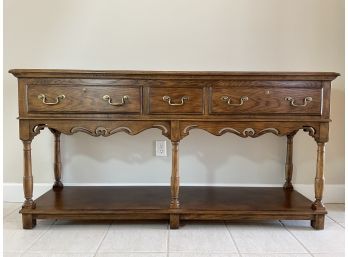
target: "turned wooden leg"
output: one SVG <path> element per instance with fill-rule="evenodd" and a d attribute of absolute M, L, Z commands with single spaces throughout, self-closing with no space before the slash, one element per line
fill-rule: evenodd
<path fill-rule="evenodd" d="M 170 207 L 173 208 L 179 208 L 179 163 L 178 165 L 179 159 L 178 153 L 179 149 L 179 142 L 173 142 L 172 140 L 172 165 L 171 184 L 171 202 Z"/>
<path fill-rule="evenodd" d="M 177 214 L 170 214 L 170 229 L 178 229 L 180 225 L 180 216 Z"/>
<path fill-rule="evenodd" d="M 316 167 L 315 188 L 315 200 L 312 205 L 312 209 L 315 210 L 325 210 L 325 206 L 323 205 L 322 200 L 324 184 L 324 172 L 323 174 L 324 168 L 325 148 L 325 143 L 321 142 L 317 142 L 317 147 L 318 145 L 317 152 L 317 162 Z"/>
<path fill-rule="evenodd" d="M 50 129 L 53 134 L 55 138 L 54 145 L 54 171 L 55 181 L 53 187 L 54 190 L 60 190 L 63 188 L 63 184 L 61 181 L 61 169 L 62 165 L 61 163 L 60 144 L 60 137 L 61 133 L 60 132 L 53 129 Z"/>
<path fill-rule="evenodd" d="M 324 228 L 325 214 L 318 214 L 320 215 L 315 215 L 315 219 L 313 220 L 311 220 L 311 225 L 314 229 L 319 230 L 323 230 Z"/>
<path fill-rule="evenodd" d="M 36 225 L 36 218 L 35 220 L 31 214 L 22 214 L 22 219 L 23 229 L 31 229 L 35 227 Z"/>
<path fill-rule="evenodd" d="M 32 198 L 33 194 L 33 178 L 32 173 L 31 152 L 31 141 L 21 141 L 23 142 L 24 160 L 24 168 L 23 185 L 25 200 L 22 206 L 24 208 L 28 208 L 33 209 L 35 208 L 35 204 Z"/>
<path fill-rule="evenodd" d="M 287 190 L 293 190 L 293 186 L 291 180 L 292 180 L 293 168 L 293 138 L 295 134 L 294 132 L 293 134 L 287 135 L 287 151 L 285 169 L 285 182 L 283 188 Z"/>
<path fill-rule="evenodd" d="M 35 207 L 35 203 L 32 198 L 33 196 L 33 178 L 32 173 L 31 152 L 31 141 L 26 141 L 23 140 L 24 164 L 23 188 L 24 192 L 25 200 L 22 206 L 23 209 L 34 209 Z M 31 214 L 22 214 L 23 228 L 28 229 L 32 228 L 34 227 L 36 223 L 33 219 Z"/>

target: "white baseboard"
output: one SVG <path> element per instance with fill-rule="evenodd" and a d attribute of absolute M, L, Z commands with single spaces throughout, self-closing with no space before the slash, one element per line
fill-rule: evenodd
<path fill-rule="evenodd" d="M 324 190 L 323 203 L 344 203 L 345 190 L 345 186 L 341 184 L 328 184 L 324 186 Z M 23 195 L 23 189 L 22 184 L 18 183 L 3 183 L 3 190 L 4 196 L 3 200 L 6 202 L 22 202 L 24 198 Z M 66 186 L 167 186 L 170 184 L 164 183 L 65 183 Z M 222 184 L 224 183 L 215 184 L 189 183 L 181 183 L 182 186 L 232 186 L 259 187 L 278 187 L 282 184 Z M 294 186 L 296 190 L 304 195 L 310 199 L 314 199 L 314 186 L 305 184 L 295 184 Z M 46 183 L 35 183 L 34 186 L 33 198 L 35 199 L 47 191 L 51 189 L 52 184 Z"/>

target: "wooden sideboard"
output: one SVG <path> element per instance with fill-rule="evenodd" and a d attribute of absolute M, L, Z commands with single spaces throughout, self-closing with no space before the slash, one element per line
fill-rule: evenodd
<path fill-rule="evenodd" d="M 24 229 L 34 228 L 37 219 L 150 219 L 169 220 L 171 228 L 178 228 L 181 220 L 288 219 L 302 219 L 311 221 L 311 226 L 316 229 L 323 229 L 326 210 L 322 202 L 324 179 L 324 148 L 329 136 L 331 82 L 340 74 L 328 72 L 186 72 L 52 70 L 17 69 L 8 71 L 18 78 L 19 130 L 24 149 L 24 174 L 23 181 L 25 201 L 21 210 Z M 150 128 L 158 128 L 172 142 L 172 165 L 170 186 L 124 187 L 64 187 L 61 179 L 62 167 L 60 153 L 60 133 L 69 135 L 79 132 L 86 133 L 92 136 L 108 136 L 121 131 L 133 136 Z M 194 129 L 202 129 L 214 135 L 219 136 L 229 133 L 242 137 L 257 137 L 267 133 L 287 137 L 287 153 L 285 165 L 285 182 L 283 187 L 188 187 L 179 185 L 179 143 Z M 311 201 L 293 189 L 292 182 L 293 165 L 292 161 L 294 136 L 300 129 L 306 132 L 317 142 L 317 158 L 316 175 L 314 180 L 315 200 Z M 53 168 L 55 179 L 52 190 L 33 200 L 33 180 L 31 160 L 31 142 L 44 128 L 48 128 L 54 134 L 54 164 Z"/>

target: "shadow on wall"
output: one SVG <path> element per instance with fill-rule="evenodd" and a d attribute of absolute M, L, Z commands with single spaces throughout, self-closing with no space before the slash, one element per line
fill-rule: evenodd
<path fill-rule="evenodd" d="M 278 137 L 272 134 L 267 134 L 257 138 L 242 138 L 233 134 L 227 133 L 221 136 L 214 136 L 202 130 L 191 130 L 189 136 L 182 141 L 181 148 L 182 163 L 181 168 L 181 177 L 189 183 L 211 183 L 224 184 L 253 183 L 278 184 L 283 182 L 284 176 L 284 165 L 286 150 L 286 141 L 285 137 Z"/>
<path fill-rule="evenodd" d="M 107 183 L 169 183 L 171 168 L 171 145 L 169 140 L 162 136 L 161 131 L 156 129 L 150 129 L 133 137 L 123 133 L 116 134 L 109 137 L 93 137 L 80 133 L 70 136 L 62 136 L 62 162 L 64 163 L 63 178 L 64 182 Z M 284 166 L 286 151 L 286 138 L 276 136 L 272 134 L 267 134 L 257 138 L 241 138 L 232 134 L 226 134 L 220 137 L 214 136 L 202 130 L 197 129 L 191 131 L 189 136 L 183 139 L 180 144 L 180 174 L 182 183 L 191 183 L 206 184 L 247 183 L 281 184 L 284 180 Z M 167 140 L 168 152 L 168 157 L 154 157 L 154 140 Z"/>
<path fill-rule="evenodd" d="M 165 140 L 166 138 L 162 136 L 160 130 L 152 129 L 151 130 L 132 136 L 122 132 L 106 137 L 101 136 L 95 137 L 80 132 L 75 134 L 72 136 L 65 137 L 64 142 L 64 149 L 62 153 L 64 156 L 64 162 L 68 164 L 75 158 L 79 156 L 85 156 L 94 161 L 102 163 L 115 160 L 131 165 L 142 164 L 152 160 L 154 154 L 152 142 L 152 138 L 157 138 L 157 140 Z"/>
<path fill-rule="evenodd" d="M 131 136 L 122 132 L 106 137 L 101 136 L 95 137 L 82 133 L 77 133 L 72 136 L 63 136 L 61 150 L 62 150 L 63 174 L 63 178 L 64 182 L 83 183 L 169 183 L 171 159 L 167 157 L 154 157 L 153 140 L 165 140 L 166 138 L 162 135 L 160 130 L 155 129 L 151 129 L 134 136 Z"/>

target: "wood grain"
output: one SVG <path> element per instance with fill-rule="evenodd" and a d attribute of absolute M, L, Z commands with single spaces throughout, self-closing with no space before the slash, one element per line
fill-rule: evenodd
<path fill-rule="evenodd" d="M 179 228 L 181 220 L 287 219 L 309 219 L 313 228 L 323 230 L 326 210 L 322 202 L 324 182 L 324 147 L 329 137 L 331 83 L 339 74 L 331 72 L 178 72 L 156 71 L 109 71 L 16 69 L 8 71 L 18 78 L 19 134 L 24 150 L 24 174 L 23 183 L 25 200 L 21 211 L 24 229 L 34 228 L 37 218 L 48 219 L 108 219 L 119 220 L 148 219 L 169 220 L 170 228 Z M 134 135 L 151 128 L 159 129 L 172 143 L 172 163 L 171 178 L 168 187 L 63 187 L 61 180 L 62 166 L 60 154 L 60 134 L 71 135 L 78 133 L 84 133 L 97 137 L 108 137 L 120 132 Z M 195 129 L 201 129 L 215 136 L 229 135 L 255 138 L 271 132 L 274 136 L 287 136 L 287 154 L 285 166 L 285 183 L 283 188 L 256 188 L 180 187 L 179 150 L 179 143 Z M 306 198 L 294 190 L 291 182 L 293 169 L 293 136 L 301 129 L 316 140 L 318 147 L 314 202 Z M 31 142 L 45 128 L 49 128 L 54 135 L 54 171 L 55 179 L 53 189 L 33 201 L 33 181 L 31 157 Z M 125 95 L 124 102 L 121 106 L 111 105 L 120 101 Z M 55 104 L 47 104 L 37 97 L 43 93 L 46 102 Z M 295 106 L 304 104 L 306 96 L 312 98 L 305 106 Z M 102 98 L 108 94 L 111 102 Z M 243 96 L 249 97 L 244 102 L 240 101 Z M 220 98 L 228 96 L 229 102 Z M 60 94 L 66 96 L 57 101 Z M 293 102 L 285 99 L 292 96 Z"/>
<path fill-rule="evenodd" d="M 137 187 L 126 186 L 120 187 L 107 186 L 103 187 L 93 186 L 88 187 L 66 186 L 60 191 L 51 190 L 36 199 L 37 208 L 30 210 L 22 210 L 26 213 L 38 214 L 43 212 L 43 208 L 49 210 L 48 212 L 62 211 L 74 213 L 79 210 L 83 210 L 87 212 L 93 212 L 101 210 L 110 211 L 115 210 L 120 212 L 124 212 L 128 209 L 133 211 L 142 210 L 157 210 L 166 212 L 170 211 L 167 200 L 170 195 L 170 187 L 157 186 Z M 285 211 L 302 211 L 306 213 L 317 213 L 322 214 L 322 211 L 317 212 L 311 208 L 311 201 L 296 191 L 286 191 L 279 187 L 205 187 L 197 186 L 193 187 L 185 186 L 181 186 L 182 212 L 188 212 L 192 210 L 211 211 L 209 210 L 230 211 L 251 211 L 255 210 L 264 211 L 270 211 L 274 210 Z M 175 213 L 179 210 L 171 210 Z"/>
<path fill-rule="evenodd" d="M 35 208 L 35 203 L 32 198 L 33 196 L 33 179 L 32 172 L 31 151 L 31 141 L 23 141 L 24 165 L 23 185 L 25 200 L 23 204 L 23 208 Z"/>
<path fill-rule="evenodd" d="M 77 70 L 55 69 L 12 69 L 8 71 L 18 78 L 68 78 L 102 78 L 104 79 L 109 78 L 128 79 L 126 78 L 135 79 L 187 79 L 214 80 L 218 79 L 225 80 L 223 79 L 232 80 L 230 79 L 239 80 L 275 80 L 279 79 L 286 80 L 299 80 L 303 81 L 308 80 L 326 80 L 331 81 L 341 74 L 333 72 L 242 72 L 220 71 L 152 71 L 108 70 Z"/>
<path fill-rule="evenodd" d="M 139 87 L 118 87 L 86 86 L 73 86 L 69 87 L 63 86 L 54 86 L 28 85 L 28 112 L 38 112 L 43 113 L 47 112 L 58 113 L 62 112 L 65 113 L 70 113 L 74 112 L 81 113 L 141 113 L 141 95 Z M 65 95 L 65 99 L 61 100 L 57 105 L 45 105 L 37 96 L 41 94 L 45 94 L 50 102 L 55 102 L 57 96 L 61 95 Z M 103 95 L 109 95 L 112 99 L 113 102 L 121 102 L 122 96 L 128 96 L 128 99 L 123 106 L 114 106 L 109 104 L 108 101 L 103 100 Z"/>
<path fill-rule="evenodd" d="M 203 114 L 203 89 L 199 88 L 150 88 L 149 97 L 149 114 L 175 114 L 179 113 L 188 114 Z M 180 104 L 183 97 L 187 97 L 189 99 L 184 101 L 182 105 L 171 105 L 166 101 L 162 100 L 164 96 L 169 96 L 173 104 Z"/>
<path fill-rule="evenodd" d="M 50 129 L 54 136 L 54 173 L 55 181 L 53 185 L 53 189 L 56 190 L 61 190 L 63 187 L 63 183 L 61 182 L 62 166 L 61 159 L 60 144 L 60 140 L 61 132 L 58 131 L 54 129 Z"/>
<path fill-rule="evenodd" d="M 287 190 L 293 190 L 292 180 L 293 170 L 293 139 L 297 131 L 296 131 L 291 134 L 287 135 L 287 152 L 286 156 L 285 173 L 285 182 L 283 188 Z"/>
<path fill-rule="evenodd" d="M 313 204 L 313 209 L 325 209 L 324 204 L 323 206 L 322 200 L 324 185 L 324 168 L 325 148 L 325 143 L 322 143 L 318 142 L 317 145 L 317 162 L 316 166 L 315 187 L 315 197 L 316 199 Z"/>
<path fill-rule="evenodd" d="M 293 88 L 252 88 L 213 88 L 211 96 L 211 114 L 223 114 L 227 113 L 236 114 L 246 113 L 250 114 L 267 113 L 271 114 L 276 113 L 280 113 L 288 115 L 293 114 L 321 115 L 321 89 Z M 289 96 L 293 97 L 298 105 L 302 105 L 305 97 L 312 97 L 313 101 L 309 102 L 307 106 L 303 107 L 295 107 L 290 105 L 289 101 L 284 99 Z M 221 99 L 223 96 L 227 96 L 231 98 L 233 103 L 239 103 L 241 97 L 245 96 L 249 99 L 239 106 L 235 106 L 229 105 Z"/>

